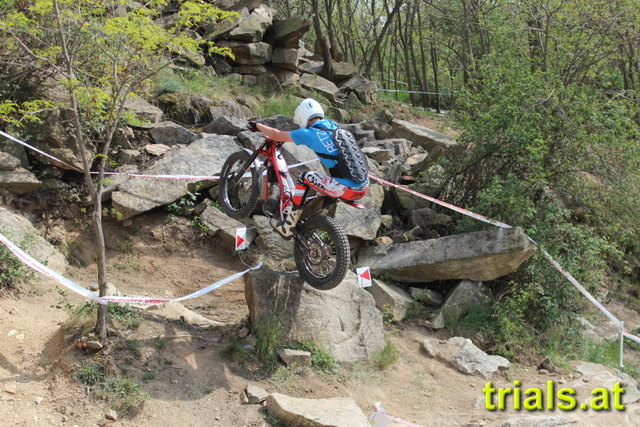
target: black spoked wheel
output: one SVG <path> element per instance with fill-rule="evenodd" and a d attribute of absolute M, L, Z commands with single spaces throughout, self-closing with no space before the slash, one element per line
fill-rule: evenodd
<path fill-rule="evenodd" d="M 239 219 L 247 216 L 253 211 L 257 204 L 260 190 L 259 183 L 259 172 L 256 167 L 248 167 L 247 163 L 252 155 L 245 151 L 240 151 L 232 154 L 225 162 L 222 169 L 219 185 L 219 202 L 223 212 L 232 218 Z"/>
<path fill-rule="evenodd" d="M 350 263 L 350 253 L 348 240 L 344 231 L 331 217 L 321 216 L 311 216 L 299 226 L 294 245 L 294 256 L 297 268 L 302 278 L 313 287 L 320 290 L 329 290 L 339 285 L 344 278 Z"/>

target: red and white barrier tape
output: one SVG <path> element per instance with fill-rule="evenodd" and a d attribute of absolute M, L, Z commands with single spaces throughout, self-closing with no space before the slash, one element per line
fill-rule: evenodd
<path fill-rule="evenodd" d="M 193 293 L 182 297 L 172 299 L 148 297 L 131 297 L 111 296 L 99 297 L 87 289 L 67 278 L 55 272 L 36 260 L 10 241 L 4 235 L 0 234 L 0 242 L 4 244 L 15 256 L 32 269 L 56 281 L 70 290 L 77 293 L 82 296 L 101 304 L 106 304 L 110 302 L 136 304 L 150 304 L 174 302 L 187 300 L 199 297 L 208 293 L 228 283 L 241 277 L 249 272 L 260 268 L 262 264 L 260 263 L 243 271 L 223 279 Z"/>
<path fill-rule="evenodd" d="M 462 214 L 489 224 L 503 228 L 512 228 L 514 227 L 500 221 L 491 219 L 487 217 L 423 194 L 419 193 L 404 186 L 387 181 L 370 174 L 369 178 L 384 184 L 401 190 Z M 527 236 L 528 239 L 538 247 L 543 255 L 554 267 L 560 274 L 564 277 L 598 309 L 604 314 L 617 326 L 622 328 L 624 324 L 610 312 L 589 293 L 570 273 L 566 272 L 558 262 L 552 258 L 550 254 L 540 247 L 531 237 Z M 635 341 L 640 342 L 640 338 L 634 336 L 623 331 L 623 335 Z"/>
<path fill-rule="evenodd" d="M 380 427 L 384 427 L 392 423 L 400 423 L 412 427 L 422 427 L 419 425 L 411 422 L 387 413 L 381 406 L 380 402 L 376 402 L 374 405 L 374 412 L 369 416 L 368 422 L 370 426 Z"/>
<path fill-rule="evenodd" d="M 82 170 L 75 166 L 69 164 L 45 152 L 40 150 L 35 147 L 28 144 L 14 137 L 13 136 L 2 131 L 0 131 L 0 135 L 5 137 L 36 152 L 69 168 L 77 171 L 82 172 Z"/>
<path fill-rule="evenodd" d="M 219 175 L 206 176 L 190 175 L 166 175 L 160 174 L 156 175 L 121 172 L 103 172 L 103 175 L 114 176 L 125 176 L 133 178 L 158 179 L 177 180 L 192 180 L 196 181 L 213 180 L 221 179 Z M 79 172 L 83 172 L 83 170 L 51 155 L 13 136 L 2 131 L 0 131 L 0 136 L 3 136 L 40 154 L 71 169 Z M 318 159 L 312 159 L 307 161 L 294 164 L 288 167 L 291 169 L 299 167 L 320 160 Z M 100 173 L 96 171 L 92 171 L 89 173 L 96 176 Z M 262 173 L 265 175 L 266 171 Z"/>
<path fill-rule="evenodd" d="M 512 226 L 497 220 L 492 219 L 482 215 L 412 190 L 404 186 L 382 179 L 370 174 L 369 178 L 382 184 L 399 189 L 408 193 L 424 199 L 436 204 L 491 225 L 503 228 L 513 228 Z M 542 253 L 554 267 L 563 276 L 613 322 L 618 326 L 622 327 L 622 323 L 601 304 L 570 274 L 563 269 L 547 252 L 540 248 Z M 188 180 L 218 180 L 220 176 L 163 175 L 134 174 L 121 172 L 104 172 L 105 175 L 122 175 L 132 177 L 159 179 Z M 81 171 L 81 170 L 18 139 L 0 130 L 0 135 L 22 145 L 74 170 Z M 319 160 L 313 159 L 308 161 L 295 164 L 289 167 L 291 168 L 298 167 Z M 531 237 L 527 236 L 530 241 L 540 247 Z M 623 331 L 624 336 L 630 337 L 633 336 Z M 100 172 L 90 172 L 97 175 Z M 640 340 L 640 338 L 635 337 L 635 339 Z"/>
<path fill-rule="evenodd" d="M 509 225 L 504 223 L 473 212 L 468 210 L 443 201 L 434 198 L 412 190 L 407 187 L 382 179 L 370 174 L 369 178 L 391 187 L 397 188 L 401 190 L 434 203 L 465 215 L 489 224 L 503 228 L 513 228 Z"/>

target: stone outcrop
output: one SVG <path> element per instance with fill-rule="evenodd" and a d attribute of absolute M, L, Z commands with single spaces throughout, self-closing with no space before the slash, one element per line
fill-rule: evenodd
<path fill-rule="evenodd" d="M 454 139 L 445 135 L 422 126 L 417 125 L 403 120 L 395 119 L 390 123 L 393 128 L 392 135 L 396 138 L 404 138 L 425 149 L 431 153 L 451 152 L 455 152 L 462 148 Z"/>
<path fill-rule="evenodd" d="M 382 316 L 376 308 L 373 297 L 366 291 L 358 287 L 356 275 L 349 272 L 341 284 L 329 291 L 320 291 L 311 287 L 302 280 L 297 273 L 282 273 L 263 268 L 245 275 L 245 294 L 252 322 L 259 322 L 262 316 L 279 316 L 280 324 L 287 340 L 301 342 L 308 338 L 326 350 L 338 361 L 351 362 L 370 358 L 380 351 L 384 345 Z"/>
<path fill-rule="evenodd" d="M 155 124 L 149 131 L 155 143 L 170 146 L 178 144 L 188 144 L 194 141 L 200 137 L 199 135 L 174 122 L 169 121 L 165 121 Z"/>
<path fill-rule="evenodd" d="M 240 148 L 232 137 L 221 135 L 210 135 L 193 142 L 185 147 L 172 151 L 144 172 L 148 174 L 181 174 L 210 176 L 219 173 L 224 162 L 228 156 Z M 126 219 L 154 208 L 168 204 L 187 194 L 194 181 L 170 180 L 130 179 L 119 186 L 117 191 L 112 194 L 113 207 L 122 214 L 121 219 Z"/>
<path fill-rule="evenodd" d="M 276 47 L 298 49 L 301 37 L 309 30 L 311 23 L 301 16 L 295 16 L 281 20 L 277 19 L 273 21 L 273 25 L 268 29 L 263 39 L 266 42 Z"/>
<path fill-rule="evenodd" d="M 31 172 L 22 168 L 17 168 L 10 171 L 0 171 L 0 187 L 6 188 L 19 195 L 31 192 L 41 187 L 42 187 L 42 182 L 36 178 L 36 176 Z"/>
<path fill-rule="evenodd" d="M 127 100 L 125 105 L 127 109 L 134 113 L 138 119 L 151 125 L 155 125 L 161 121 L 164 112 L 159 108 L 151 104 L 141 97 L 137 96 L 130 96 Z"/>
<path fill-rule="evenodd" d="M 493 297 L 489 288 L 479 282 L 464 280 L 455 286 L 452 291 L 448 293 L 446 299 L 441 307 L 440 311 L 434 320 L 432 321 L 433 327 L 438 329 L 445 327 L 448 319 L 460 319 L 467 315 L 474 308 L 488 305 L 493 301 Z"/>
<path fill-rule="evenodd" d="M 491 379 L 494 373 L 506 369 L 510 367 L 510 362 L 506 359 L 500 356 L 493 356 L 487 354 L 475 346 L 469 339 L 460 337 L 453 337 L 446 341 L 433 338 L 428 338 L 423 341 L 422 348 L 430 357 L 435 358 L 449 364 L 457 370 L 466 374 L 477 376 L 487 379 Z"/>
<path fill-rule="evenodd" d="M 395 320 L 403 320 L 408 309 L 414 301 L 409 294 L 397 286 L 391 284 L 387 284 L 380 280 L 373 279 L 371 287 L 365 288 L 371 293 L 374 298 L 375 302 L 377 308 L 386 315 L 390 315 Z"/>
<path fill-rule="evenodd" d="M 335 214 L 336 221 L 348 235 L 358 237 L 364 240 L 372 240 L 376 238 L 378 230 L 381 224 L 381 209 L 384 199 L 384 191 L 381 185 L 372 184 L 369 193 L 358 202 L 365 206 L 365 209 L 358 209 L 343 203 L 338 203 Z"/>
<path fill-rule="evenodd" d="M 620 382 L 625 391 L 624 396 L 624 403 L 627 405 L 640 401 L 640 391 L 638 388 L 638 382 L 634 378 L 627 374 L 600 364 L 582 361 L 571 361 L 570 364 L 581 377 L 568 382 L 567 386 L 576 390 L 577 395 L 589 395 L 594 387 L 601 387 L 611 390 L 616 383 Z"/>
<path fill-rule="evenodd" d="M 22 216 L 15 214 L 4 208 L 0 207 L 0 232 L 8 239 L 34 258 L 47 266 L 57 273 L 62 274 L 66 269 L 68 265 L 66 258 L 53 246 L 40 236 L 38 230 L 34 227 L 30 221 Z"/>
<path fill-rule="evenodd" d="M 457 279 L 463 279 L 481 281 L 492 280 L 515 271 L 522 263 L 532 256 L 536 248 L 520 228 L 504 229 L 499 228 L 485 231 L 450 236 L 434 239 L 363 248 L 358 255 L 358 265 L 369 266 L 374 275 L 384 275 L 393 280 L 410 283 Z"/>
<path fill-rule="evenodd" d="M 279 393 L 273 393 L 266 399 L 266 408 L 269 413 L 280 420 L 291 425 L 311 425 L 321 427 L 360 427 L 368 425 L 368 421 L 362 411 L 351 397 L 341 397 L 321 399 L 315 399 L 295 398 Z"/>
<path fill-rule="evenodd" d="M 236 230 L 239 228 L 246 228 L 243 224 L 229 217 L 220 210 L 212 206 L 207 206 L 201 214 L 201 219 L 209 228 L 208 234 L 215 236 L 217 236 L 231 247 L 233 247 L 236 236 Z M 255 233 L 253 232 L 247 234 L 247 245 L 250 244 L 255 237 Z"/>

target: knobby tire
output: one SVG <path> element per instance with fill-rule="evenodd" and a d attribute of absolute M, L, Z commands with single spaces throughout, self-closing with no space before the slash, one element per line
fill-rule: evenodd
<path fill-rule="evenodd" d="M 301 276 L 308 284 L 319 290 L 329 290 L 334 288 L 342 282 L 350 264 L 350 248 L 346 234 L 333 218 L 321 215 L 317 215 L 306 219 L 298 228 L 298 237 L 294 243 L 294 257 L 296 265 Z M 313 245 L 316 252 L 320 246 L 323 253 L 327 256 L 331 255 L 332 260 L 325 259 L 321 256 L 311 257 L 301 242 L 301 238 Z M 326 274 L 313 270 L 315 266 L 319 266 L 325 263 L 324 267 L 329 269 Z M 327 245 L 320 245 L 317 240 L 318 235 L 324 238 L 331 244 Z M 316 238 L 312 237 L 315 232 Z M 329 245 L 331 249 L 329 254 Z"/>
<path fill-rule="evenodd" d="M 230 155 L 223 165 L 219 185 L 219 202 L 224 213 L 234 219 L 240 219 L 245 217 L 252 213 L 256 206 L 258 201 L 260 189 L 259 180 L 259 171 L 254 167 L 249 167 L 245 173 L 247 172 L 251 175 L 241 179 L 235 187 L 232 182 L 239 172 L 243 170 L 252 155 L 246 151 L 239 151 Z"/>

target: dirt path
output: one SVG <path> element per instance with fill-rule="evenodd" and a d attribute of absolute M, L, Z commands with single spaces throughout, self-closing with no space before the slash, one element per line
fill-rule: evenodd
<path fill-rule="evenodd" d="M 138 413 L 124 417 L 112 425 L 133 426 L 258 426 L 267 425 L 259 405 L 241 404 L 239 394 L 251 382 L 269 391 L 310 398 L 351 396 L 368 416 L 375 402 L 380 402 L 388 412 L 424 426 L 482 425 L 507 417 L 506 413 L 486 411 L 483 399 L 484 379 L 463 374 L 424 355 L 420 348 L 421 341 L 433 333 L 419 326 L 404 326 L 388 330 L 388 335 L 398 351 L 399 359 L 387 369 L 380 370 L 367 363 L 344 366 L 336 373 L 328 374 L 309 369 L 292 371 L 282 369 L 265 378 L 255 362 L 239 364 L 221 356 L 220 351 L 230 342 L 238 340 L 248 312 L 244 298 L 243 280 L 237 280 L 210 294 L 186 304 L 190 309 L 225 325 L 214 328 L 196 328 L 178 320 L 169 320 L 157 310 L 146 310 L 139 328 L 121 331 L 118 347 L 108 349 L 119 370 L 140 383 L 150 398 Z M 104 425 L 109 404 L 91 394 L 75 377 L 80 364 L 100 357 L 74 347 L 72 338 L 62 332 L 62 326 L 70 317 L 64 305 L 77 306 L 83 302 L 79 297 L 66 293 L 53 284 L 39 280 L 15 293 L 0 296 L 0 412 L 2 425 L 45 426 L 55 425 L 82 426 Z M 214 240 L 201 237 L 181 219 L 168 222 L 164 212 L 134 219 L 128 227 L 110 224 L 107 229 L 111 281 L 122 293 L 165 297 L 184 295 L 245 268 L 242 262 Z M 504 376 L 495 377 L 496 386 L 511 386 L 516 379 L 532 386 L 544 387 L 547 380 L 570 380 L 570 372 L 542 376 L 532 367 L 515 366 Z M 71 267 L 66 275 L 85 286 L 95 281 L 95 269 L 88 247 L 74 242 L 72 251 L 76 263 L 84 266 Z M 628 412 L 582 416 L 580 425 L 634 425 Z M 69 242 L 91 241 L 69 224 L 67 229 L 55 230 Z M 576 415 L 556 412 L 551 415 L 570 416 Z"/>

